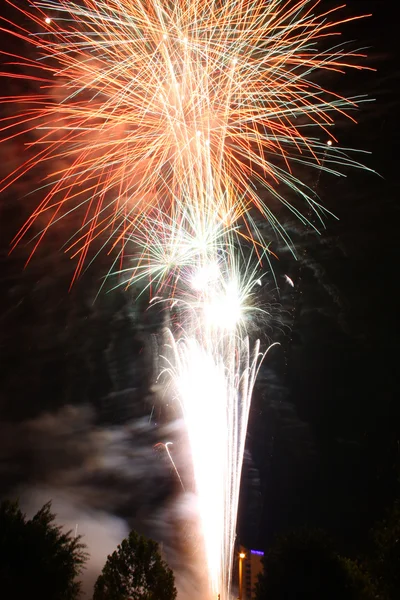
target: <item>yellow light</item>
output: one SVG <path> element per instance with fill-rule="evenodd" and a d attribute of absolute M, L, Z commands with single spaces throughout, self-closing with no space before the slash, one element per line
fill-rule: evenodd
<path fill-rule="evenodd" d="M 239 555 L 239 557 L 240 559 L 244 559 L 246 557 L 245 553 L 241 552 Z"/>
<path fill-rule="evenodd" d="M 51 22 L 51 18 L 47 17 L 45 19 L 45 23 L 48 24 L 52 23 Z"/>
<path fill-rule="evenodd" d="M 330 140 L 328 140 L 327 143 L 328 146 L 332 146 L 332 141 Z"/>

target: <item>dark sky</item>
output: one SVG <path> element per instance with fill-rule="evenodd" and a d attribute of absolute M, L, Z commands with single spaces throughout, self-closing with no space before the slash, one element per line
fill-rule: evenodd
<path fill-rule="evenodd" d="M 263 334 L 282 343 L 264 362 L 255 391 L 250 419 L 240 515 L 240 537 L 244 544 L 266 548 L 275 533 L 305 524 L 321 526 L 335 535 L 343 550 L 353 554 L 361 549 L 372 523 L 383 514 L 397 493 L 400 429 L 397 377 L 397 329 L 399 244 L 398 163 L 398 40 L 395 29 L 395 2 L 381 0 L 349 2 L 349 12 L 374 13 L 372 18 L 347 26 L 345 38 L 357 40 L 357 46 L 369 47 L 369 64 L 378 70 L 344 76 L 340 90 L 350 94 L 365 93 L 376 101 L 363 106 L 357 116 L 358 125 L 339 123 L 335 131 L 341 145 L 370 151 L 362 160 L 380 175 L 350 170 L 343 179 L 322 176 L 317 189 L 324 204 L 340 218 L 329 220 L 320 237 L 287 220 L 299 250 L 297 263 L 275 243 L 281 259 L 275 266 L 281 289 L 280 298 L 271 290 L 273 324 Z M 179 567 L 180 549 L 176 531 L 184 530 L 173 498 L 178 486 L 163 456 L 153 450 L 155 442 L 179 438 L 177 425 L 168 425 L 168 417 L 152 389 L 151 345 L 159 324 L 155 315 L 148 315 L 121 289 L 94 299 L 107 263 L 102 257 L 68 293 L 72 264 L 60 250 L 60 230 L 53 231 L 25 271 L 22 266 L 30 248 L 22 246 L 9 257 L 9 243 L 37 198 L 23 198 L 33 183 L 28 177 L 2 196 L 0 203 L 0 324 L 0 494 L 19 496 L 28 511 L 51 497 L 60 516 L 86 533 L 95 557 L 93 569 L 100 568 L 104 557 L 122 538 L 128 523 L 163 541 L 173 554 L 172 562 Z M 17 142 L 1 146 L 1 175 L 18 163 L 20 150 Z M 285 272 L 296 282 L 294 290 L 283 282 Z M 190 514 L 190 504 L 179 509 Z"/>

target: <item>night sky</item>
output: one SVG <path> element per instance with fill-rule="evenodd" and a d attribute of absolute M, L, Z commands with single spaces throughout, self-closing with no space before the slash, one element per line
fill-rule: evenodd
<path fill-rule="evenodd" d="M 399 72 L 395 1 L 349 1 L 348 13 L 373 13 L 373 17 L 343 27 L 344 38 L 357 40 L 356 46 L 368 48 L 368 64 L 378 70 L 353 73 L 335 79 L 335 89 L 348 95 L 365 94 L 376 101 L 363 104 L 356 116 L 359 125 L 338 122 L 334 132 L 342 145 L 369 151 L 360 158 L 372 172 L 349 170 L 342 179 L 322 174 L 317 190 L 324 204 L 339 218 L 328 219 L 320 237 L 281 214 L 299 249 L 296 262 L 276 239 L 271 246 L 280 257 L 274 267 L 281 291 L 276 292 L 272 277 L 262 290 L 272 316 L 261 332 L 263 343 L 281 342 L 266 358 L 255 389 L 251 411 L 241 498 L 239 536 L 244 545 L 267 549 L 275 534 L 304 525 L 323 527 L 334 536 L 342 551 L 354 556 L 363 549 L 370 528 L 398 494 L 400 428 L 398 392 L 398 291 L 399 254 L 398 153 Z M 10 241 L 38 200 L 38 195 L 27 196 L 40 174 L 34 172 L 0 196 L 0 350 L 0 495 L 19 498 L 28 513 L 52 497 L 60 519 L 84 533 L 94 556 L 90 572 L 95 577 L 107 555 L 132 526 L 164 543 L 175 569 L 185 562 L 182 553 L 182 514 L 190 515 L 190 502 L 175 504 L 179 484 L 161 452 L 153 450 L 154 443 L 171 439 L 179 446 L 179 424 L 173 408 L 164 406 L 152 383 L 156 369 L 151 358 L 162 317 L 149 311 L 121 288 L 96 296 L 109 261 L 102 255 L 69 292 L 74 265 L 61 248 L 74 217 L 51 230 L 30 264 L 23 268 L 31 246 L 23 244 L 9 256 Z M 20 163 L 22 148 L 20 142 L 10 141 L 1 145 L 0 177 Z M 2 94 L 15 93 L 18 84 L 2 80 Z M 16 42 L 2 35 L 0 44 L 21 52 Z M 285 273 L 295 281 L 294 289 L 284 280 Z M 177 464 L 183 452 L 176 448 Z M 30 84 L 20 83 L 26 93 Z"/>

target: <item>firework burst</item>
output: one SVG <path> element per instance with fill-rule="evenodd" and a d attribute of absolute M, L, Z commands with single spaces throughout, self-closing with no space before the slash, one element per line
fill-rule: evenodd
<path fill-rule="evenodd" d="M 3 139 L 31 131 L 35 132 L 34 153 L 1 183 L 3 189 L 37 165 L 46 173 L 42 186 L 44 197 L 13 241 L 17 244 L 30 230 L 38 217 L 46 223 L 33 248 L 37 247 L 49 226 L 69 212 L 79 210 L 82 227 L 66 247 L 77 260 L 77 276 L 83 267 L 90 245 L 98 236 L 123 249 L 133 231 L 156 208 L 178 224 L 183 205 L 193 204 L 201 217 L 212 212 L 225 227 L 240 226 L 241 235 L 264 248 L 265 242 L 257 226 L 256 212 L 291 243 L 273 208 L 279 201 L 304 221 L 308 220 L 298 206 L 286 200 L 289 187 L 321 217 L 324 212 L 313 192 L 294 175 L 295 162 L 336 171 L 339 164 L 354 163 L 333 145 L 322 166 L 326 138 L 336 114 L 348 116 L 356 101 L 330 92 L 316 82 L 316 71 L 342 71 L 348 67 L 358 68 L 359 55 L 340 43 L 318 53 L 317 42 L 336 39 L 338 25 L 346 21 L 335 10 L 316 15 L 317 0 L 298 0 L 294 2 L 239 0 L 227 3 L 216 0 L 182 0 L 175 2 L 128 0 L 81 1 L 33 1 L 28 12 L 18 7 L 29 18 L 30 30 L 19 26 L 1 28 L 35 47 L 35 58 L 8 55 L 11 63 L 19 63 L 35 85 L 37 92 L 2 100 L 14 104 L 14 115 L 2 122 Z M 256 182 L 266 190 L 261 199 Z"/>

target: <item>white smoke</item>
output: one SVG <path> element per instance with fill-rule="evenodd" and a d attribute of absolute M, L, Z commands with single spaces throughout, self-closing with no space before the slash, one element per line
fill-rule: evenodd
<path fill-rule="evenodd" d="M 90 557 L 82 577 L 83 588 L 87 597 L 91 597 L 94 584 L 104 565 L 108 554 L 112 553 L 132 528 L 160 543 L 163 556 L 174 571 L 179 598 L 199 599 L 203 597 L 201 587 L 201 551 L 195 531 L 196 500 L 191 493 L 180 494 L 174 483 L 174 474 L 164 456 L 154 450 L 154 444 L 171 438 L 180 428 L 179 420 L 166 427 L 156 427 L 147 419 L 138 419 L 119 426 L 97 426 L 91 408 L 65 406 L 60 411 L 43 413 L 37 418 L 20 423 L 5 423 L 2 427 L 2 455 L 0 459 L 0 476 L 10 479 L 12 473 L 17 483 L 9 485 L 8 497 L 19 498 L 22 509 L 30 517 L 49 500 L 60 525 L 82 536 Z"/>

